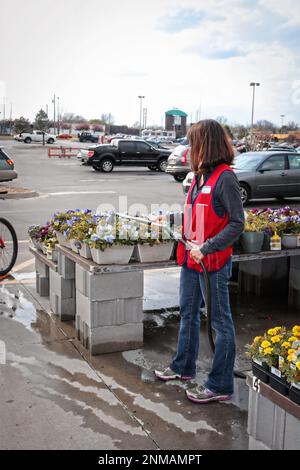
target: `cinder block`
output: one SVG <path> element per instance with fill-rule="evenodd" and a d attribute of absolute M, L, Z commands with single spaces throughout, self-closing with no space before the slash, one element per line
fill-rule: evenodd
<path fill-rule="evenodd" d="M 89 332 L 88 346 L 92 355 L 122 351 L 141 348 L 143 344 L 143 324 L 136 323 L 134 324 L 130 324 L 114 326 L 107 326 L 90 329 Z"/>
<path fill-rule="evenodd" d="M 42 277 L 37 271 L 36 274 L 36 290 L 38 294 L 42 297 L 48 297 L 49 295 L 49 277 Z"/>
<path fill-rule="evenodd" d="M 286 413 L 285 429 L 284 444 L 284 450 L 298 450 L 299 452 L 300 446 L 300 420 L 288 413 Z"/>
<path fill-rule="evenodd" d="M 63 276 L 51 269 L 50 270 L 50 291 L 55 293 L 57 295 L 62 299 L 75 297 L 75 283 L 74 279 L 65 279 Z"/>
<path fill-rule="evenodd" d="M 75 279 L 75 265 L 76 263 L 68 258 L 66 256 L 59 252 L 58 255 L 58 273 L 65 279 Z"/>
<path fill-rule="evenodd" d="M 62 321 L 66 321 L 70 320 L 75 319 L 76 309 L 76 303 L 75 298 L 69 298 L 63 299 L 54 292 L 50 291 L 50 307 L 55 314 L 59 316 Z"/>
<path fill-rule="evenodd" d="M 290 268 L 296 269 L 300 270 L 300 256 L 291 256 L 290 259 Z"/>
<path fill-rule="evenodd" d="M 115 273 L 93 274 L 83 269 L 77 265 L 76 268 L 76 289 L 92 301 L 101 300 L 109 300 L 142 297 L 143 295 L 143 271 Z"/>
<path fill-rule="evenodd" d="M 271 450 L 270 448 L 265 445 L 265 444 L 260 441 L 257 440 L 251 436 L 249 436 L 249 441 L 248 450 Z"/>
<path fill-rule="evenodd" d="M 36 256 L 35 259 L 35 269 L 37 273 L 39 273 L 41 277 L 48 277 L 49 279 L 49 266 L 48 266 L 39 259 Z"/>
<path fill-rule="evenodd" d="M 143 320 L 143 301 L 142 297 L 136 298 L 117 299 L 106 301 L 90 301 L 89 298 L 77 291 L 76 298 L 76 312 L 89 327 L 93 328 L 101 326 L 118 325 L 129 323 L 133 324 L 136 323 L 141 323 Z"/>

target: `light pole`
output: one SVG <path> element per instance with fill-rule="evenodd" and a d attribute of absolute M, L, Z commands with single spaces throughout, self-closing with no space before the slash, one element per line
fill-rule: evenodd
<path fill-rule="evenodd" d="M 255 88 L 261 85 L 260 84 L 260 83 L 255 82 L 251 82 L 250 85 L 253 89 L 252 104 L 251 124 L 250 138 L 251 140 L 250 139 L 251 150 L 253 146 L 253 133 L 254 115 L 254 111 L 255 93 Z"/>
<path fill-rule="evenodd" d="M 283 115 L 280 115 L 281 121 L 281 131 L 283 134 L 283 129 L 284 119 L 285 115 L 281 114 Z"/>
<path fill-rule="evenodd" d="M 60 131 L 60 122 L 59 107 L 59 97 L 57 97 L 57 132 L 59 135 Z"/>
<path fill-rule="evenodd" d="M 139 134 L 141 137 L 142 125 L 142 100 L 146 97 L 142 95 L 139 95 L 138 97 L 140 100 L 140 123 Z"/>
<path fill-rule="evenodd" d="M 55 110 L 56 104 L 56 98 L 55 93 L 52 101 L 54 109 L 53 119 L 53 123 L 54 133 L 55 135 L 56 126 L 55 128 L 56 124 L 56 120 L 55 122 L 56 118 Z"/>

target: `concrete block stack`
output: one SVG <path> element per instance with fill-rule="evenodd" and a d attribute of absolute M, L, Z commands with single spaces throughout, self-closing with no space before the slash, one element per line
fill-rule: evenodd
<path fill-rule="evenodd" d="M 50 295 L 50 306 L 53 312 L 58 315 L 62 321 L 65 321 L 75 319 L 76 307 L 75 273 L 75 262 L 69 259 L 61 253 L 59 253 L 58 260 L 58 272 L 50 268 L 49 283 L 50 287 L 49 291 Z"/>
<path fill-rule="evenodd" d="M 42 262 L 43 261 L 36 257 L 35 258 L 36 282 L 36 290 L 38 294 L 42 297 L 48 297 L 49 295 L 49 266 Z"/>
<path fill-rule="evenodd" d="M 135 349 L 141 347 L 143 343 L 143 271 L 107 273 L 92 273 L 77 264 L 76 266 L 76 335 L 85 347 L 90 349 L 91 354 L 96 354 Z"/>
<path fill-rule="evenodd" d="M 290 257 L 289 285 L 289 294 L 288 299 L 289 305 L 298 309 L 300 308 L 300 256 Z"/>

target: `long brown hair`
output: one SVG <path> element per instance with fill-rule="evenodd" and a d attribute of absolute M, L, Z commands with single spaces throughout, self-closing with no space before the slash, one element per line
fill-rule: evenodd
<path fill-rule="evenodd" d="M 206 120 L 202 120 L 192 126 L 189 130 L 187 136 L 191 146 L 191 165 L 192 171 L 196 174 L 202 174 L 210 172 L 221 163 L 232 164 L 234 157 L 234 152 L 228 136 L 223 127 L 216 121 L 212 119 L 208 119 Z"/>

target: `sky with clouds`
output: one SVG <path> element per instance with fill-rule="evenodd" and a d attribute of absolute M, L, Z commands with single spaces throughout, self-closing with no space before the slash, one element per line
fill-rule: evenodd
<path fill-rule="evenodd" d="M 130 125 L 139 119 L 139 94 L 145 95 L 145 106 L 148 110 L 148 124 L 162 124 L 166 110 L 177 106 L 187 112 L 190 119 L 224 116 L 231 122 L 249 123 L 251 112 L 251 81 L 260 82 L 256 97 L 255 119 L 270 119 L 279 125 L 281 113 L 285 115 L 285 119 L 300 122 L 300 0 L 294 0 L 153 0 L 109 0 L 26 0 L 0 0 L 0 112 L 4 96 L 7 115 L 12 102 L 13 118 L 23 115 L 32 119 L 37 111 L 48 104 L 52 118 L 51 100 L 54 93 L 59 96 L 62 109 L 93 119 L 111 111 L 118 124 L 126 123 Z"/>

